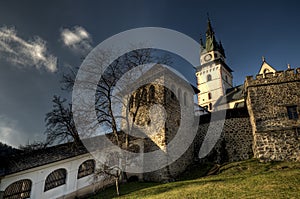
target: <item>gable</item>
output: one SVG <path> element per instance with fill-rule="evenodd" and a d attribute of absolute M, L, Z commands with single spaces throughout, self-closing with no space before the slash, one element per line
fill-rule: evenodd
<path fill-rule="evenodd" d="M 265 61 L 263 61 L 263 62 L 260 69 L 258 74 L 272 73 L 276 72 L 276 69 L 275 69 Z"/>

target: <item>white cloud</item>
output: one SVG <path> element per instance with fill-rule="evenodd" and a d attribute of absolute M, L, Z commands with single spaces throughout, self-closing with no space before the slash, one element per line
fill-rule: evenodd
<path fill-rule="evenodd" d="M 23 146 L 24 144 L 28 140 L 28 136 L 20 131 L 17 122 L 8 118 L 3 115 L 0 115 L 0 141 L 3 143 L 5 143 L 12 146 L 17 147 L 22 144 Z"/>
<path fill-rule="evenodd" d="M 33 66 L 37 68 L 45 67 L 49 71 L 54 73 L 57 69 L 57 58 L 49 53 L 46 46 L 46 42 L 39 37 L 35 37 L 31 40 L 27 41 L 19 37 L 16 32 L 15 28 L 9 28 L 4 26 L 0 28 L 0 52 L 2 57 L 15 64 L 26 67 Z"/>
<path fill-rule="evenodd" d="M 76 26 L 71 29 L 65 28 L 61 30 L 61 38 L 65 46 L 69 47 L 69 48 L 78 53 L 87 53 L 93 48 L 91 44 L 92 42 L 91 36 L 90 35 L 84 28 L 79 26 Z"/>

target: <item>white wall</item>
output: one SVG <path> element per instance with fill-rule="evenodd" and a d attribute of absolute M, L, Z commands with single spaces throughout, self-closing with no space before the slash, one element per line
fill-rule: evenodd
<path fill-rule="evenodd" d="M 3 191 L 11 184 L 19 180 L 26 179 L 30 179 L 32 182 L 31 195 L 31 199 L 46 199 L 62 197 L 77 191 L 77 190 L 92 184 L 93 180 L 92 175 L 87 176 L 77 180 L 77 175 L 79 166 L 85 161 L 94 158 L 89 154 L 82 155 L 42 166 L 19 172 L 14 174 L 8 175 L 1 179 L 0 190 Z M 62 168 L 67 169 L 67 178 L 65 184 L 60 186 L 44 192 L 45 181 L 48 175 L 55 170 Z"/>

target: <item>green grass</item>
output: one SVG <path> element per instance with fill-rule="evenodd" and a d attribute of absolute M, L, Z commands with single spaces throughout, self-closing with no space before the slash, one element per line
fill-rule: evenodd
<path fill-rule="evenodd" d="M 232 163 L 225 165 L 220 168 L 220 173 L 216 175 L 201 177 L 205 173 L 206 173 L 210 165 L 204 165 L 192 168 L 186 173 L 181 176 L 178 181 L 166 184 L 154 183 L 138 182 L 123 184 L 121 185 L 120 190 L 121 196 L 116 197 L 114 186 L 107 189 L 90 198 L 99 199 L 104 198 L 133 199 L 137 198 L 152 199 L 160 199 L 207 198 L 270 198 L 274 199 L 281 198 L 300 198 L 300 163 L 290 162 L 282 162 L 260 163 L 256 160 L 248 160 L 246 161 Z"/>

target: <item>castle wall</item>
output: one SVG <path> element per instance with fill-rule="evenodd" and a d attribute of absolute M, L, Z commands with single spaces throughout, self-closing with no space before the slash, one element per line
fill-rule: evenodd
<path fill-rule="evenodd" d="M 256 76 L 256 80 L 252 77 L 247 77 L 245 82 L 246 96 L 246 103 L 249 111 L 254 140 L 253 149 L 255 157 L 263 161 L 280 161 L 285 160 L 300 161 L 300 137 L 298 132 L 300 125 L 299 115 L 300 99 L 300 70 L 299 68 L 295 70 L 291 69 L 286 71 L 282 71 L 274 73 L 270 73 Z M 294 109 L 293 113 L 289 112 L 289 107 L 293 107 Z"/>
<path fill-rule="evenodd" d="M 226 111 L 226 116 L 223 127 L 220 124 L 220 120 L 210 121 L 210 115 L 202 116 L 200 119 L 200 123 L 198 131 L 197 139 L 195 143 L 195 155 L 199 156 L 198 155 L 200 148 L 207 133 L 209 126 L 215 127 L 214 130 L 217 131 L 221 128 L 221 134 L 213 149 L 210 152 L 202 161 L 210 161 L 218 163 L 230 162 L 243 160 L 251 158 L 253 156 L 252 147 L 253 141 L 252 130 L 250 121 L 247 109 L 243 108 L 241 109 L 230 109 Z"/>

